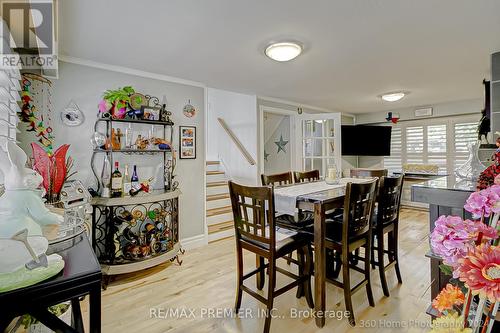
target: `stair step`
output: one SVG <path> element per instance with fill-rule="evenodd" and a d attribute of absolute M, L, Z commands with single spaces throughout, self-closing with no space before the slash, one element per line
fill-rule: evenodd
<path fill-rule="evenodd" d="M 232 212 L 232 207 L 230 206 L 226 206 L 224 207 L 216 208 L 207 210 L 206 215 L 208 217 L 224 214 L 226 214 Z"/>
<path fill-rule="evenodd" d="M 222 175 L 226 173 L 222 171 L 206 171 L 206 175 Z"/>
<path fill-rule="evenodd" d="M 223 194 L 207 195 L 206 200 L 209 201 L 219 200 L 224 199 L 228 199 L 230 198 L 229 193 L 225 193 Z"/>
<path fill-rule="evenodd" d="M 227 186 L 227 181 L 220 181 L 218 182 L 208 182 L 206 185 L 206 187 L 212 187 Z"/>
<path fill-rule="evenodd" d="M 224 222 L 208 226 L 208 233 L 211 234 L 218 232 L 219 232 L 233 228 L 234 224 L 233 221 L 228 221 Z"/>
<path fill-rule="evenodd" d="M 218 165 L 221 163 L 218 161 L 206 161 L 206 165 Z"/>

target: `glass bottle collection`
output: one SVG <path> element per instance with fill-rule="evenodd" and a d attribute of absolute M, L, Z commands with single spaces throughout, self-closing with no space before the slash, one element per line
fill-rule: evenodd
<path fill-rule="evenodd" d="M 110 197 L 114 198 L 126 196 L 133 196 L 144 190 L 144 184 L 148 185 L 155 179 L 152 177 L 142 184 L 139 181 L 136 164 L 133 167 L 133 172 L 131 177 L 129 174 L 129 166 L 127 163 L 124 167 L 124 172 L 122 176 L 119 166 L 119 162 L 115 162 L 113 173 L 109 174 L 110 166 L 110 162 L 108 157 L 106 154 L 101 177 L 102 186 L 101 197 Z"/>

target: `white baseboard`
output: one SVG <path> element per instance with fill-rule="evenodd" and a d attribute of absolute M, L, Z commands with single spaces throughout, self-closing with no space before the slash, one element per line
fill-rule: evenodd
<path fill-rule="evenodd" d="M 207 237 L 206 239 L 205 234 L 201 234 L 199 235 L 182 239 L 180 241 L 182 248 L 186 250 L 198 248 L 204 246 L 208 244 Z"/>
<path fill-rule="evenodd" d="M 233 228 L 226 230 L 208 235 L 208 242 L 212 242 L 217 240 L 229 237 L 234 236 L 234 228 Z"/>

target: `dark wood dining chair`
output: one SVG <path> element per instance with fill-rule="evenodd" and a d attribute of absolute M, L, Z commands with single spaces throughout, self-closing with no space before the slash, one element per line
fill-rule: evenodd
<path fill-rule="evenodd" d="M 363 177 L 375 177 L 379 178 L 383 176 L 387 176 L 389 170 L 385 169 L 381 169 L 363 168 L 355 168 L 350 170 L 350 176 L 354 178 Z"/>
<path fill-rule="evenodd" d="M 312 171 L 308 171 L 302 172 L 296 171 L 293 173 L 294 177 L 294 182 L 296 183 L 309 182 L 316 181 L 320 180 L 320 175 L 319 170 L 310 170 Z"/>
<path fill-rule="evenodd" d="M 342 282 L 332 278 L 327 275 L 327 281 L 344 290 L 344 297 L 347 311 L 349 312 L 349 321 L 352 326 L 355 326 L 355 320 L 352 303 L 352 294 L 356 292 L 365 286 L 369 303 L 373 308 L 374 304 L 370 273 L 372 230 L 372 226 L 371 221 L 375 202 L 377 185 L 378 180 L 374 179 L 373 181 L 359 184 L 347 183 L 344 204 L 344 210 L 342 223 L 326 223 L 326 247 L 334 251 L 337 259 L 337 263 L 336 272 L 342 270 Z M 351 260 L 351 254 L 362 247 L 365 248 L 363 261 L 365 266 L 361 268 L 353 264 Z M 363 280 L 353 287 L 351 287 L 350 276 L 350 269 L 360 272 L 364 275 Z M 333 264 L 332 260 L 326 264 Z"/>
<path fill-rule="evenodd" d="M 372 265 L 378 267 L 383 291 L 384 295 L 388 297 L 389 293 L 385 272 L 394 265 L 399 284 L 402 280 L 399 266 L 398 249 L 398 233 L 399 215 L 404 175 L 397 177 L 381 177 L 379 182 L 378 201 L 378 205 L 372 221 L 373 225 L 373 238 L 377 245 L 372 247 Z M 387 265 L 384 260 L 385 253 L 389 256 Z M 387 248 L 386 250 L 384 237 L 387 233 Z M 374 252 L 377 251 L 377 259 L 375 260 Z"/>
<path fill-rule="evenodd" d="M 271 321 L 271 312 L 273 308 L 274 298 L 293 288 L 298 286 L 297 296 L 305 295 L 309 308 L 314 307 L 311 289 L 312 258 L 309 238 L 297 232 L 293 235 L 277 241 L 278 230 L 275 224 L 274 191 L 272 187 L 250 187 L 239 185 L 230 181 L 229 188 L 234 219 L 237 259 L 237 291 L 235 305 L 236 314 L 241 307 L 242 291 L 246 292 L 267 306 L 266 317 L 264 327 L 264 333 L 269 332 Z M 257 274 L 261 275 L 262 281 L 267 267 L 269 278 L 267 298 L 244 285 L 245 280 Z M 294 250 L 298 252 L 298 275 L 277 267 L 276 261 Z M 243 249 L 253 252 L 262 259 L 262 263 L 254 270 L 244 275 L 243 271 Z M 276 275 L 277 271 L 294 280 L 286 286 L 276 289 Z M 266 265 L 264 262 L 264 258 L 268 260 Z"/>
<path fill-rule="evenodd" d="M 284 185 L 293 184 L 293 177 L 292 172 L 288 171 L 290 172 L 284 172 L 284 173 L 268 175 L 262 174 L 261 177 L 261 181 L 263 186 L 272 185 L 272 186 L 279 185 Z"/>

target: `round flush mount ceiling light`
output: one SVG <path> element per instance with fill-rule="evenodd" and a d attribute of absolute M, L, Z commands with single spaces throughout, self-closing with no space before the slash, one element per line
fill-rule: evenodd
<path fill-rule="evenodd" d="M 283 42 L 273 43 L 266 47 L 265 54 L 270 58 L 276 61 L 283 62 L 289 61 L 299 56 L 302 52 L 302 46 L 295 42 L 286 41 L 288 42 Z"/>
<path fill-rule="evenodd" d="M 394 92 L 383 94 L 379 97 L 383 100 L 389 102 L 395 102 L 400 100 L 405 97 L 408 93 L 409 92 L 398 91 L 400 92 Z"/>

